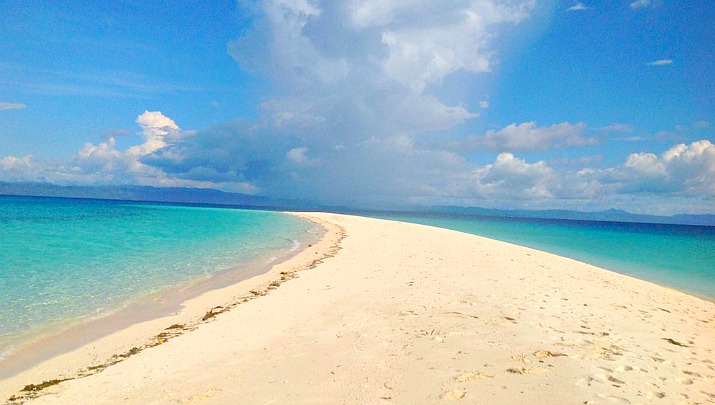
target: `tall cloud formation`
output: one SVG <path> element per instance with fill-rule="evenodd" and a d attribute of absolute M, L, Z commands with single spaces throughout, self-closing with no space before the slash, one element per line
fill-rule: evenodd
<path fill-rule="evenodd" d="M 450 130 L 479 115 L 463 104 L 446 102 L 435 95 L 445 78 L 457 72 L 484 74 L 490 72 L 496 53 L 494 42 L 498 31 L 512 28 L 529 17 L 535 6 L 535 1 L 460 1 L 445 3 L 417 0 L 407 2 L 376 0 L 337 2 L 270 0 L 257 3 L 251 11 L 259 16 L 252 29 L 228 45 L 229 53 L 244 69 L 271 82 L 275 94 L 261 105 L 260 122 L 238 121 L 217 126 L 189 139 L 159 151 L 142 162 L 161 168 L 175 176 L 194 180 L 250 183 L 263 193 L 296 197 L 314 197 L 335 202 L 395 203 L 439 190 L 442 176 L 462 176 L 453 173 L 455 162 L 464 171 L 472 170 L 461 156 L 419 143 L 420 134 Z M 423 166 L 425 161 L 438 163 L 444 172 L 441 176 Z"/>

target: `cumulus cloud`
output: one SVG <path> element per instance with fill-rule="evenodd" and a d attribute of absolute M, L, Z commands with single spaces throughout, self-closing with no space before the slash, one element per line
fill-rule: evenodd
<path fill-rule="evenodd" d="M 429 179 L 437 174 L 421 173 L 425 161 L 439 162 L 447 167 L 442 174 L 447 177 L 458 160 L 461 173 L 470 171 L 461 159 L 442 150 L 424 146 L 433 134 L 451 130 L 479 115 L 462 102 L 449 103 L 436 95 L 442 80 L 455 73 L 488 74 L 496 60 L 498 47 L 495 43 L 498 34 L 527 19 L 536 5 L 533 0 L 432 2 L 427 0 L 396 1 L 370 0 L 339 2 L 298 0 L 269 0 L 246 5 L 256 18 L 253 26 L 228 46 L 228 52 L 243 69 L 271 81 L 273 92 L 260 106 L 260 118 L 255 121 L 239 120 L 218 125 L 160 148 L 139 159 L 142 163 L 155 167 L 174 177 L 199 181 L 246 182 L 267 195 L 318 196 L 354 201 L 359 198 L 393 200 L 432 189 Z M 479 105 L 480 110 L 489 106 L 486 102 Z"/>
<path fill-rule="evenodd" d="M 653 66 L 660 66 L 673 64 L 673 60 L 667 59 L 660 59 L 662 60 L 658 60 L 648 63 L 648 65 Z"/>
<path fill-rule="evenodd" d="M 0 110 L 9 110 L 24 109 L 28 106 L 26 104 L 13 102 L 0 102 Z"/>
<path fill-rule="evenodd" d="M 555 171 L 543 161 L 531 164 L 509 153 L 500 153 L 493 164 L 488 165 L 475 171 L 476 177 L 476 189 L 481 196 L 500 197 L 508 195 L 512 198 L 516 197 L 527 198 L 553 198 L 553 187 L 559 183 L 555 181 Z"/>
<path fill-rule="evenodd" d="M 414 0 L 407 2 L 372 0 L 343 2 L 270 0 L 260 3 L 256 11 L 260 17 L 253 28 L 229 45 L 229 52 L 244 69 L 272 80 L 277 92 L 263 107 L 266 116 L 276 118 L 282 124 L 330 119 L 339 120 L 346 124 L 341 136 L 357 136 L 366 139 L 381 132 L 409 132 L 439 130 L 452 127 L 477 116 L 463 105 L 447 105 L 428 91 L 427 86 L 439 85 L 444 78 L 456 72 L 485 73 L 491 69 L 496 52 L 492 45 L 496 34 L 506 24 L 516 24 L 528 17 L 535 4 L 534 0 L 435 3 L 427 0 Z"/>
<path fill-rule="evenodd" d="M 30 154 L 23 157 L 7 156 L 0 160 L 0 164 L 4 170 L 8 172 L 13 171 L 22 171 L 31 168 L 32 164 L 31 162 L 33 158 Z"/>
<path fill-rule="evenodd" d="M 146 141 L 142 145 L 136 146 L 131 149 L 127 152 L 138 157 L 155 151 L 167 145 L 167 141 L 176 140 L 180 134 L 179 128 L 175 122 L 158 111 L 145 111 L 143 114 L 139 115 L 135 121 L 142 129 L 142 135 Z"/>
<path fill-rule="evenodd" d="M 590 8 L 580 2 L 579 2 L 574 5 L 568 8 L 567 11 L 582 11 L 587 10 Z"/>
<path fill-rule="evenodd" d="M 69 160 L 40 160 L 28 155 L 21 158 L 10 156 L 3 157 L 0 161 L 0 180 L 49 182 L 63 184 L 133 184 L 163 186 L 210 187 L 221 187 L 245 192 L 256 191 L 250 184 L 231 183 L 223 184 L 213 182 L 179 178 L 167 175 L 162 169 L 144 164 L 142 160 L 180 140 L 194 135 L 194 131 L 182 131 L 174 121 L 157 111 L 147 111 L 137 117 L 136 121 L 141 129 L 140 135 L 143 141 L 141 144 L 132 146 L 125 150 L 117 149 L 115 136 L 109 136 L 106 141 L 95 144 L 90 142 L 85 143 Z"/>
<path fill-rule="evenodd" d="M 511 124 L 498 131 L 491 130 L 482 136 L 473 136 L 466 138 L 462 145 L 471 149 L 482 148 L 497 151 L 522 151 L 556 149 L 566 147 L 576 147 L 596 144 L 597 140 L 593 138 L 587 138 L 582 135 L 588 127 L 584 123 L 571 124 L 567 122 L 552 125 L 548 127 L 538 127 L 535 122 L 527 122 L 520 124 Z"/>
<path fill-rule="evenodd" d="M 658 155 L 643 152 L 631 154 L 623 166 L 615 171 L 612 178 L 623 183 L 624 190 L 632 192 L 665 192 L 675 194 L 715 196 L 715 146 L 708 140 L 700 140 L 689 145 L 681 144 L 677 145 Z"/>

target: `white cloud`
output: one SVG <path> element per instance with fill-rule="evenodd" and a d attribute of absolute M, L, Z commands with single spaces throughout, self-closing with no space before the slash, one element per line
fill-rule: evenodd
<path fill-rule="evenodd" d="M 648 65 L 653 66 L 660 66 L 673 64 L 673 60 L 667 59 L 661 59 L 663 60 L 658 60 L 648 63 Z"/>
<path fill-rule="evenodd" d="M 625 194 L 634 194 L 649 193 L 663 196 L 672 195 L 695 197 L 709 196 L 715 198 L 715 146 L 708 140 L 701 140 L 688 145 L 682 144 L 676 145 L 659 155 L 646 152 L 634 153 L 630 155 L 622 166 L 594 172 L 595 177 L 605 184 L 610 184 L 616 187 L 618 193 Z"/>
<path fill-rule="evenodd" d="M 696 129 L 703 129 L 708 128 L 710 127 L 710 123 L 708 121 L 702 120 L 694 123 L 693 126 Z"/>
<path fill-rule="evenodd" d="M 483 100 L 479 102 L 479 107 L 482 109 L 488 109 L 489 107 L 489 101 L 485 100 Z"/>
<path fill-rule="evenodd" d="M 613 123 L 609 125 L 604 127 L 598 128 L 599 130 L 607 132 L 624 133 L 632 133 L 634 129 L 631 125 L 619 123 Z"/>
<path fill-rule="evenodd" d="M 133 146 L 123 151 L 116 148 L 116 140 L 112 135 L 105 141 L 97 144 L 87 143 L 68 161 L 52 161 L 40 160 L 28 155 L 22 158 L 7 156 L 0 160 L 0 180 L 49 182 L 63 184 L 134 184 L 160 186 L 180 186 L 205 188 L 209 187 L 229 189 L 244 192 L 255 192 L 256 188 L 251 184 L 243 182 L 232 182 L 220 183 L 209 181 L 179 178 L 169 175 L 160 168 L 145 164 L 143 160 L 151 157 L 153 153 L 195 134 L 191 131 L 182 131 L 174 121 L 157 111 L 153 112 L 147 111 L 137 117 L 136 121 L 142 129 L 140 133 L 144 140 L 142 144 Z M 173 155 L 167 153 L 165 157 Z"/>
<path fill-rule="evenodd" d="M 301 166 L 309 165 L 317 163 L 317 161 L 309 158 L 308 154 L 309 148 L 305 147 L 297 147 L 289 150 L 285 155 L 288 160 L 293 163 L 297 165 L 303 165 Z"/>
<path fill-rule="evenodd" d="M 24 109 L 28 106 L 26 104 L 13 102 L 0 102 L 0 110 L 9 110 Z"/>
<path fill-rule="evenodd" d="M 382 65 L 388 76 L 418 91 L 422 90 L 426 85 L 439 82 L 448 75 L 460 70 L 473 73 L 490 72 L 494 53 L 489 48 L 489 42 L 492 36 L 490 28 L 495 25 L 505 23 L 517 23 L 528 17 L 536 2 L 524 2 L 512 7 L 495 2 L 481 1 L 450 7 L 430 1 L 421 1 L 420 4 L 402 4 L 390 10 L 393 14 L 398 12 L 410 18 L 410 23 L 406 24 L 404 19 L 381 17 L 374 20 L 381 28 L 382 43 L 386 45 L 389 54 Z"/>
<path fill-rule="evenodd" d="M 552 198 L 555 192 L 554 187 L 558 185 L 555 171 L 543 161 L 531 164 L 516 157 L 510 153 L 500 153 L 493 164 L 490 164 L 476 170 L 476 191 L 482 197 L 500 198 L 507 197 L 511 199 L 528 198 Z"/>
<path fill-rule="evenodd" d="M 582 3 L 580 2 L 579 2 L 574 5 L 568 8 L 567 11 L 582 11 L 590 9 Z"/>
<path fill-rule="evenodd" d="M 623 137 L 613 138 L 616 140 L 630 142 L 638 142 L 645 141 L 647 138 L 640 136 L 629 136 L 627 137 Z"/>
<path fill-rule="evenodd" d="M 638 0 L 631 2 L 629 5 L 631 9 L 637 9 L 644 8 L 648 7 L 652 5 L 652 1 L 650 0 Z"/>
<path fill-rule="evenodd" d="M 7 156 L 0 160 L 0 164 L 5 171 L 19 171 L 29 169 L 32 165 L 32 161 L 33 157 L 31 155 L 27 155 L 19 158 L 14 156 Z"/>
<path fill-rule="evenodd" d="M 282 123 L 292 119 L 298 119 L 371 121 L 369 125 L 359 123 L 362 129 L 351 126 L 349 133 L 365 131 L 361 138 L 366 139 L 375 133 L 426 131 L 450 128 L 476 116 L 462 105 L 447 105 L 428 91 L 427 86 L 439 86 L 444 78 L 456 72 L 484 73 L 489 71 L 496 54 L 494 43 L 496 33 L 527 18 L 535 5 L 533 0 L 502 2 L 485 1 L 437 3 L 427 0 L 396 1 L 372 0 L 341 2 L 317 1 L 298 5 L 276 0 L 259 3 L 261 19 L 244 36 L 229 44 L 229 52 L 245 70 L 270 77 L 276 88 L 276 95 L 265 103 L 265 113 Z"/>
<path fill-rule="evenodd" d="M 167 145 L 166 140 L 175 140 L 179 135 L 179 128 L 175 122 L 158 111 L 145 111 L 143 114 L 139 115 L 135 121 L 142 129 L 142 135 L 145 140 L 143 145 L 132 147 L 129 151 L 130 154 L 138 156 L 149 154 Z"/>
<path fill-rule="evenodd" d="M 584 123 L 571 124 L 567 122 L 552 125 L 548 127 L 538 127 L 535 122 L 527 122 L 520 124 L 512 124 L 498 131 L 491 130 L 482 136 L 471 136 L 466 139 L 462 145 L 472 149 L 479 148 L 500 151 L 544 150 L 557 148 L 593 145 L 597 143 L 596 138 L 585 138 L 583 134 L 588 126 Z"/>

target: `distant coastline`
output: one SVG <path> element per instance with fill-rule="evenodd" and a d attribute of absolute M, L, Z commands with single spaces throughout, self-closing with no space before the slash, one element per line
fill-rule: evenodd
<path fill-rule="evenodd" d="M 47 183 L 17 183 L 0 181 L 0 195 L 15 196 L 78 198 L 192 205 L 247 208 L 271 210 L 300 211 L 322 210 L 341 213 L 367 215 L 378 213 L 395 214 L 401 213 L 430 215 L 449 214 L 470 215 L 478 217 L 552 219 L 566 220 L 622 222 L 709 226 L 715 226 L 715 214 L 680 214 L 669 216 L 634 214 L 626 211 L 613 209 L 603 211 L 587 212 L 568 210 L 506 210 L 475 207 L 447 206 L 411 206 L 393 207 L 382 209 L 321 204 L 315 201 L 274 198 L 208 189 L 169 187 L 159 187 L 128 185 L 114 186 L 64 186 Z"/>

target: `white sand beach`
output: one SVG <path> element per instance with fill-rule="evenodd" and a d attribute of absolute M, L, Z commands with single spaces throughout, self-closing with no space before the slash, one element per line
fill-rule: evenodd
<path fill-rule="evenodd" d="M 453 231 L 411 224 L 333 214 L 299 214 L 323 224 L 329 231 L 322 240 L 265 274 L 187 301 L 180 313 L 135 325 L 48 360 L 0 382 L 2 400 L 38 404 L 187 404 L 418 404 L 452 402 L 471 404 L 649 404 L 715 404 L 715 303 L 555 255 Z"/>

